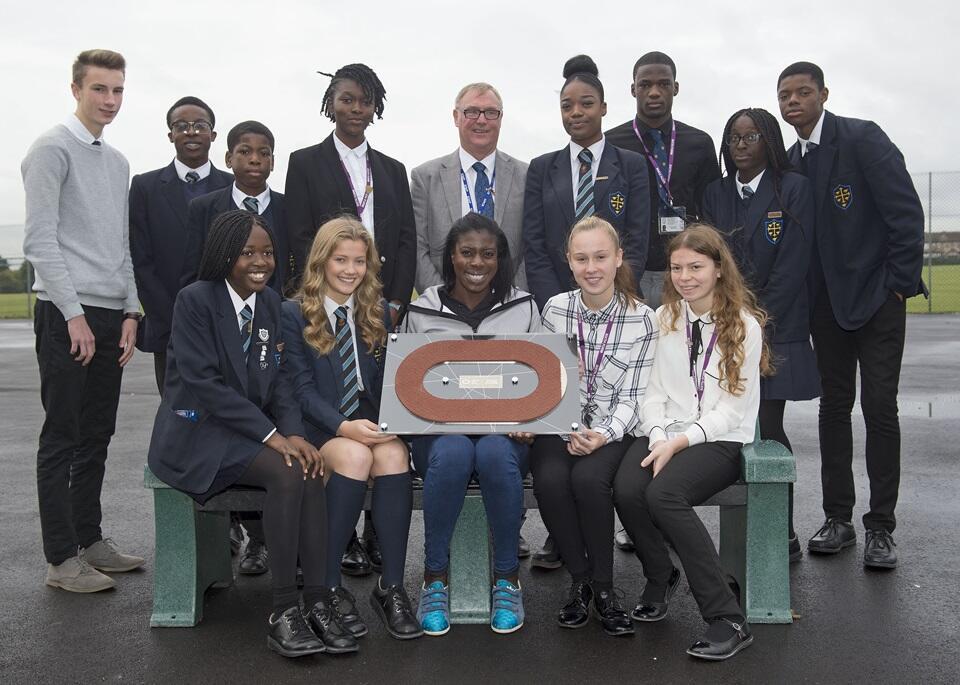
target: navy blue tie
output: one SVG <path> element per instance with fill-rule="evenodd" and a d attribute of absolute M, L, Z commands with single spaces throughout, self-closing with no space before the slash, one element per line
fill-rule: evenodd
<path fill-rule="evenodd" d="M 249 305 L 244 305 L 243 309 L 239 312 L 241 337 L 243 345 L 243 350 L 245 355 L 245 359 L 247 359 L 252 337 L 252 327 L 253 311 Z"/>
<path fill-rule="evenodd" d="M 651 128 L 649 132 L 654 143 L 653 150 L 653 155 L 656 162 L 664 179 L 667 179 L 669 168 L 669 160 L 665 146 L 662 132 L 656 128 Z M 664 206 L 670 206 L 670 201 L 667 193 L 667 189 L 660 182 L 658 177 L 656 184 L 661 201 Z"/>
<path fill-rule="evenodd" d="M 489 180 L 486 173 L 486 166 L 481 162 L 475 162 L 471 167 L 476 171 L 475 196 L 475 211 L 489 218 L 494 219 L 494 197 L 490 187 Z"/>
<path fill-rule="evenodd" d="M 242 203 L 245 209 L 255 214 L 259 214 L 259 204 L 257 198 L 252 196 L 248 196 L 243 199 Z"/>
<path fill-rule="evenodd" d="M 350 327 L 347 321 L 348 314 L 346 307 L 342 306 L 335 309 L 336 322 L 335 341 L 342 369 L 342 394 L 340 404 L 340 413 L 349 418 L 359 408 L 359 385 L 357 375 L 357 368 L 355 351 Z"/>
<path fill-rule="evenodd" d="M 192 184 L 197 182 L 201 179 L 198 173 L 194 171 L 190 171 L 185 174 L 185 182 L 188 184 Z"/>
<path fill-rule="evenodd" d="M 583 148 L 578 155 L 578 160 L 580 161 L 578 185 L 575 206 L 575 217 L 577 221 L 585 217 L 591 216 L 595 213 L 594 200 L 594 181 L 592 171 L 593 154 L 589 149 Z"/>

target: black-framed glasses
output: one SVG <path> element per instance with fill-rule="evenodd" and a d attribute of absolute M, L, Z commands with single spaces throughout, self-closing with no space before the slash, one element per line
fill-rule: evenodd
<path fill-rule="evenodd" d="M 462 113 L 469 120 L 478 120 L 482 114 L 486 120 L 496 120 L 500 118 L 502 114 L 502 111 L 497 109 L 486 109 L 482 110 L 474 108 L 463 109 Z"/>
<path fill-rule="evenodd" d="M 193 122 L 182 121 L 178 120 L 171 124 L 171 130 L 176 133 L 181 134 L 187 134 L 193 132 L 200 134 L 210 133 L 212 130 L 212 126 L 210 122 L 201 119 Z"/>
<path fill-rule="evenodd" d="M 737 146 L 742 139 L 747 145 L 754 145 L 761 139 L 762 135 L 758 132 L 752 132 L 742 136 L 734 133 L 728 134 L 726 141 L 731 148 Z"/>

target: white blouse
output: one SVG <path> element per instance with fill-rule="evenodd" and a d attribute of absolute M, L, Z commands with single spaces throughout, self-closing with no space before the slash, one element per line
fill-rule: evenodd
<path fill-rule="evenodd" d="M 695 383 L 690 374 L 689 353 L 684 316 L 692 324 L 698 317 L 690 310 L 685 302 L 681 302 L 681 315 L 673 332 L 663 322 L 666 306 L 661 306 L 657 311 L 660 334 L 653 367 L 641 407 L 640 423 L 635 434 L 648 436 L 651 444 L 668 438 L 667 432 L 687 435 L 690 446 L 705 442 L 729 441 L 747 444 L 753 441 L 760 400 L 760 379 L 759 368 L 762 346 L 762 330 L 756 320 L 746 311 L 740 313 L 745 324 L 744 359 L 740 374 L 745 390 L 739 395 L 734 395 L 719 386 L 719 365 L 725 351 L 716 345 L 706 370 L 703 397 L 699 405 Z M 707 313 L 700 318 L 703 343 L 703 350 L 697 360 L 696 370 L 699 378 L 707 347 L 716 327 Z"/>

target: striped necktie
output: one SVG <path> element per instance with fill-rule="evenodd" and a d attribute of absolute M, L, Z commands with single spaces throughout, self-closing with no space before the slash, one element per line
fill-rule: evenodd
<path fill-rule="evenodd" d="M 744 185 L 741 190 L 743 201 L 749 202 L 752 198 L 754 196 L 755 192 L 749 185 Z"/>
<path fill-rule="evenodd" d="M 248 354 L 252 338 L 252 326 L 253 312 L 250 306 L 245 304 L 239 314 L 240 324 L 240 331 L 246 361 Z"/>
<path fill-rule="evenodd" d="M 342 374 L 342 394 L 340 404 L 340 413 L 349 418 L 359 407 L 359 391 L 356 356 L 350 327 L 347 321 L 347 307 L 341 306 L 335 310 L 336 321 L 335 342 L 341 364 Z"/>
<path fill-rule="evenodd" d="M 190 171 L 185 174 L 185 183 L 190 184 L 196 183 L 200 181 L 200 177 L 198 173 L 194 171 Z"/>
<path fill-rule="evenodd" d="M 252 196 L 248 196 L 243 199 L 242 203 L 245 209 L 255 214 L 259 214 L 259 204 L 257 198 Z"/>
<path fill-rule="evenodd" d="M 575 206 L 575 217 L 577 221 L 585 217 L 591 216 L 595 213 L 594 204 L 594 200 L 592 167 L 593 155 L 589 149 L 585 148 L 577 155 L 580 162 L 579 176 Z"/>

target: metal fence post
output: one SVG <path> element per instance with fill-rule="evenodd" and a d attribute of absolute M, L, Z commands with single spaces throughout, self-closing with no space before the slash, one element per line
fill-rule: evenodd
<path fill-rule="evenodd" d="M 932 261 L 933 244 L 932 237 L 932 219 L 933 215 L 932 196 L 932 172 L 928 172 L 928 243 L 931 249 L 928 249 L 927 263 L 928 271 L 928 287 L 929 291 L 928 304 L 928 313 L 932 313 L 933 296 Z"/>

